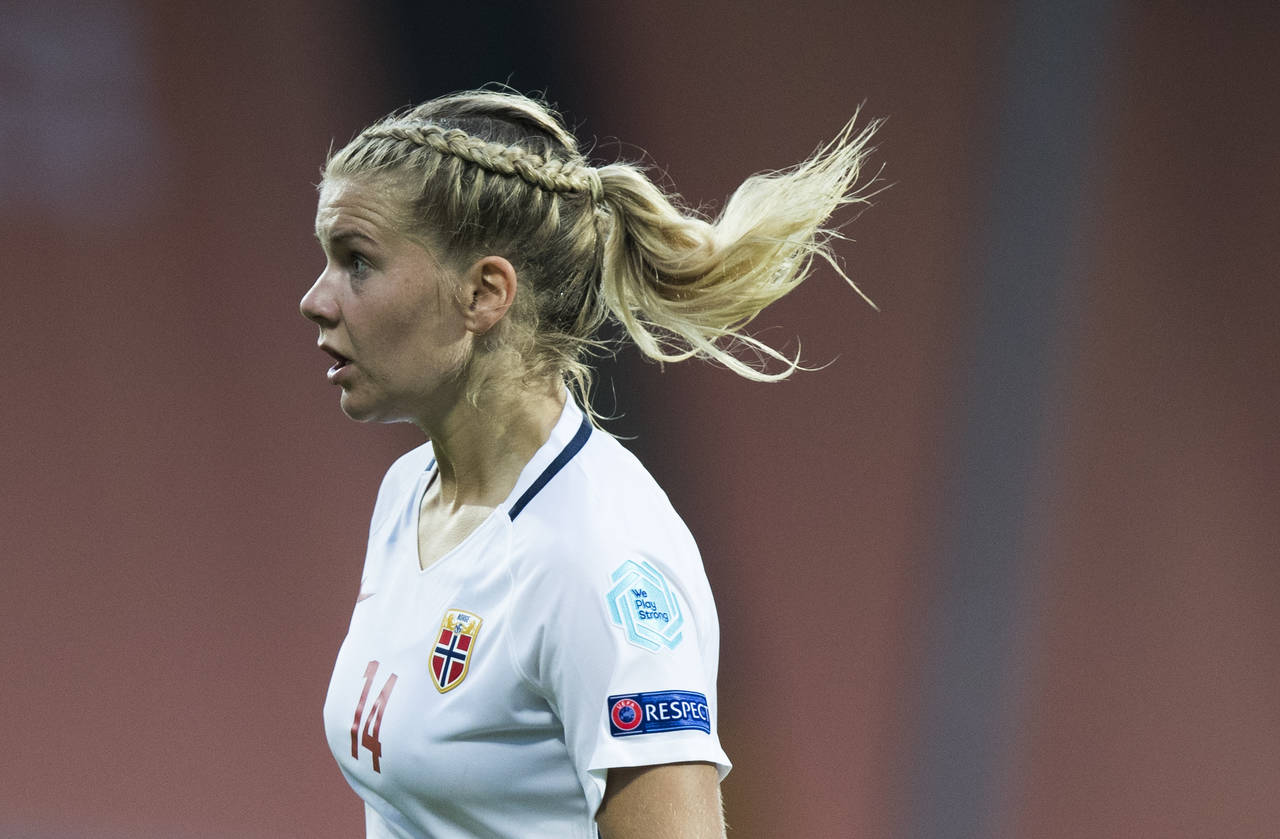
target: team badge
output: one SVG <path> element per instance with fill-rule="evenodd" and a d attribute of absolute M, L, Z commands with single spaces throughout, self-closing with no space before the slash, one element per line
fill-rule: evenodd
<path fill-rule="evenodd" d="M 704 694 L 693 691 L 672 690 L 608 696 L 607 705 L 611 736 L 620 737 L 684 730 L 697 730 L 709 734 L 711 729 L 709 704 Z"/>
<path fill-rule="evenodd" d="M 465 611 L 454 609 L 446 612 L 430 658 L 430 663 L 434 686 L 439 692 L 444 693 L 458 686 L 466 676 L 482 622 L 481 617 Z"/>
<path fill-rule="evenodd" d="M 664 576 L 651 563 L 628 560 L 612 574 L 613 587 L 606 595 L 613 623 L 622 629 L 630 643 L 654 653 L 661 648 L 674 649 L 682 640 L 683 616 L 675 594 L 670 588 Z"/>

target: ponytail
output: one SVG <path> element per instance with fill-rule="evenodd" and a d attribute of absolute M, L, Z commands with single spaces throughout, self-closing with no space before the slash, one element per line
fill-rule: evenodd
<path fill-rule="evenodd" d="M 856 131 L 852 119 L 837 137 L 800 165 L 786 171 L 755 175 L 739 186 L 715 221 L 708 222 L 679 207 L 636 167 L 622 162 L 598 168 L 606 213 L 613 219 L 603 247 L 601 301 L 645 356 L 664 363 L 697 357 L 709 359 L 751 380 L 779 381 L 801 367 L 798 358 L 790 358 L 743 331 L 762 310 L 792 290 L 810 274 L 815 258 L 822 260 L 870 303 L 841 267 L 829 244 L 841 235 L 826 222 L 841 205 L 867 202 L 872 192 L 858 181 L 871 138 L 881 122 L 876 120 Z M 735 351 L 746 348 L 756 361 L 743 361 Z M 769 372 L 770 361 L 781 363 L 782 369 Z"/>

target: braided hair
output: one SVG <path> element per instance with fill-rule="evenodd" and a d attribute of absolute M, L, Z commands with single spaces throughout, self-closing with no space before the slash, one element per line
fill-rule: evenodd
<path fill-rule="evenodd" d="M 477 354 L 514 354 L 524 375 L 538 380 L 553 376 L 569 382 L 585 406 L 592 375 L 586 357 L 602 346 L 596 334 L 608 319 L 616 320 L 645 356 L 663 362 L 705 357 L 753 380 L 770 381 L 788 377 L 800 364 L 743 331 L 753 318 L 809 276 L 815 257 L 825 261 L 852 286 L 829 247 L 839 234 L 824 224 L 839 205 L 866 202 L 870 192 L 857 182 L 877 120 L 855 131 L 854 120 L 809 159 L 791 170 L 753 176 L 741 185 L 715 220 L 706 220 L 655 185 L 640 167 L 625 162 L 593 167 L 556 114 L 543 102 L 504 91 L 472 91 L 445 96 L 388 116 L 367 128 L 326 162 L 325 180 L 381 176 L 407 196 L 404 226 L 446 262 L 460 268 L 489 253 L 510 260 L 522 282 L 509 313 L 477 343 Z"/>

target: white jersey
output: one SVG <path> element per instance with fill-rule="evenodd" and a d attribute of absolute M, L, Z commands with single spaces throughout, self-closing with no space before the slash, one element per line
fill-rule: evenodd
<path fill-rule="evenodd" d="M 715 763 L 724 777 L 730 767 L 716 734 L 717 615 L 696 545 L 661 490 L 634 457 L 608 435 L 593 430 L 570 398 L 549 439 L 525 467 L 512 493 L 462 544 L 422 571 L 418 559 L 418 515 L 421 500 L 436 471 L 430 443 L 405 454 L 388 470 L 375 505 L 359 599 L 336 663 L 324 708 L 327 739 L 344 775 L 365 802 L 369 837 L 593 837 L 608 768 L 696 761 Z"/>

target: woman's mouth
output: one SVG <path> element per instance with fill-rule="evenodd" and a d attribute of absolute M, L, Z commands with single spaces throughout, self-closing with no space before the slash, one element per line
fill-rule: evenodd
<path fill-rule="evenodd" d="M 338 352 L 332 348 L 321 344 L 320 348 L 334 359 L 334 363 L 329 369 L 327 373 L 327 377 L 329 381 L 334 382 L 336 377 L 351 364 L 351 360 L 344 355 Z"/>

